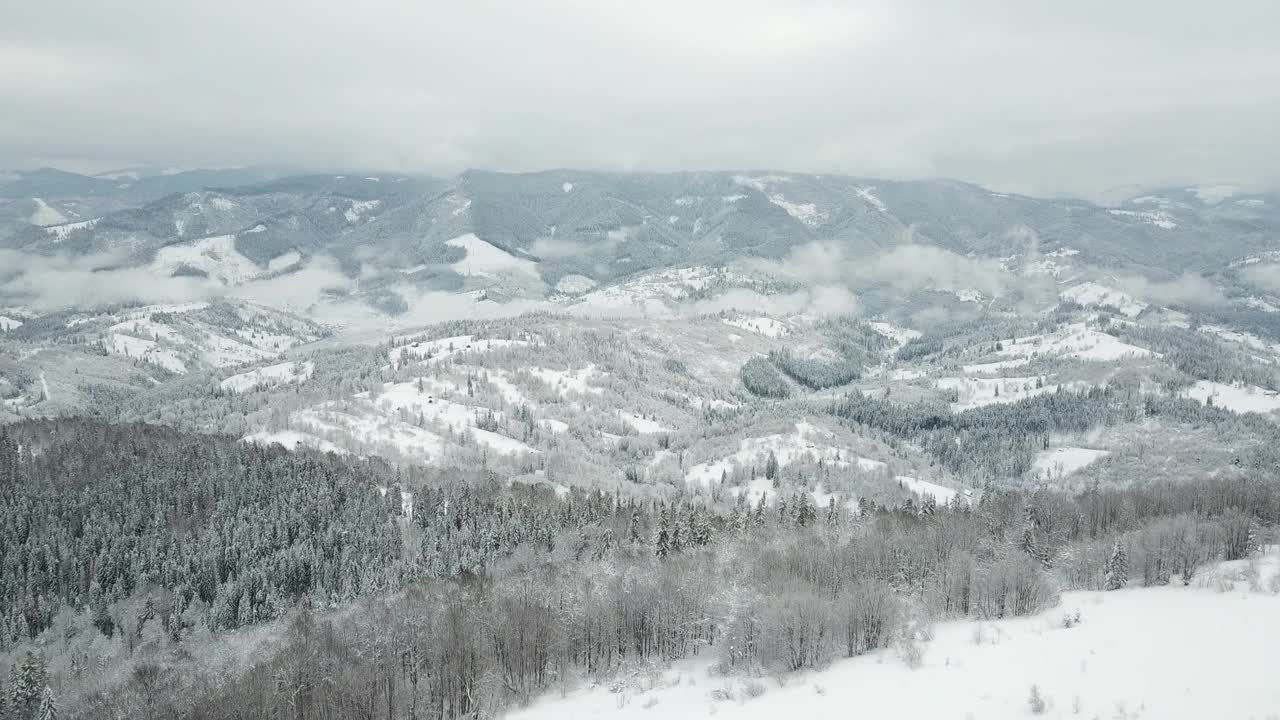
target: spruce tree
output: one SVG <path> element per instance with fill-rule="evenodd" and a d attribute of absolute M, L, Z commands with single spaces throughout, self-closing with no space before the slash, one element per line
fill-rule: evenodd
<path fill-rule="evenodd" d="M 1104 589 L 1108 591 L 1122 589 L 1127 585 L 1128 577 L 1127 559 L 1124 548 L 1118 539 L 1114 544 L 1112 553 L 1106 564 L 1105 569 Z"/>
<path fill-rule="evenodd" d="M 52 688 L 46 685 L 42 694 L 39 707 L 35 717 L 39 720 L 57 720 L 58 716 L 58 710 Z"/>

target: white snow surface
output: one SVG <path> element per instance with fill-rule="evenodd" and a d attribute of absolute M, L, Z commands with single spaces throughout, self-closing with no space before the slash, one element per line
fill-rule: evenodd
<path fill-rule="evenodd" d="M 722 322 L 730 326 L 750 331 L 767 337 L 778 338 L 786 336 L 790 330 L 785 323 L 772 318 L 761 316 L 743 316 L 734 318 L 726 318 Z"/>
<path fill-rule="evenodd" d="M 778 194 L 768 194 L 768 199 L 800 222 L 810 227 L 816 227 L 829 220 L 829 214 L 819 210 L 815 203 L 803 203 L 793 202 Z"/>
<path fill-rule="evenodd" d="M 1032 467 L 1034 474 L 1045 479 L 1052 479 L 1065 477 L 1110 454 L 1109 451 L 1075 447 L 1058 447 L 1043 451 L 1037 454 Z"/>
<path fill-rule="evenodd" d="M 750 678 L 717 674 L 715 649 L 661 671 L 613 683 L 591 684 L 550 693 L 509 715 L 510 720 L 625 720 L 632 718 L 679 720 L 714 717 L 725 720 L 836 719 L 862 717 L 892 720 L 946 719 L 1023 720 L 1031 717 L 1184 720 L 1274 718 L 1280 705 L 1280 687 L 1274 676 L 1275 638 L 1280 637 L 1280 596 L 1250 589 L 1241 579 L 1248 562 L 1222 563 L 1188 587 L 1133 588 L 1112 592 L 1066 592 L 1059 606 L 1033 617 L 987 621 L 956 620 L 933 625 L 931 640 L 919 642 L 922 661 L 913 670 L 893 648 L 838 661 L 823 670 L 783 675 L 784 683 L 760 677 L 763 694 L 753 698 L 744 689 Z M 1264 589 L 1276 570 L 1275 550 L 1258 564 Z M 1033 684 L 1046 704 L 1042 715 L 1033 714 L 1028 701 Z M 1081 623 L 1064 629 L 1062 618 L 1079 612 Z M 728 690 L 728 700 L 714 696 Z"/>
<path fill-rule="evenodd" d="M 855 192 L 858 196 L 881 212 L 887 212 L 888 209 L 884 202 L 874 194 L 875 186 L 861 187 L 855 188 Z"/>
<path fill-rule="evenodd" d="M 1029 364 L 1031 358 L 1023 357 L 1009 360 L 967 365 L 963 366 L 963 371 L 967 374 L 976 374 L 999 373 L 1005 370 L 1023 366 Z"/>
<path fill-rule="evenodd" d="M 1211 402 L 1214 406 L 1238 413 L 1246 413 L 1251 412 L 1265 414 L 1280 410 L 1280 394 L 1257 386 L 1247 385 L 1232 385 L 1209 381 L 1199 380 L 1187 392 L 1188 397 L 1204 403 Z"/>
<path fill-rule="evenodd" d="M 4 331 L 6 332 L 17 328 L 25 324 L 21 321 L 7 316 L 0 315 L 0 331 Z"/>
<path fill-rule="evenodd" d="M 353 200 L 350 205 L 343 213 L 345 218 L 348 222 L 353 224 L 359 222 L 363 217 L 366 212 L 376 209 L 382 202 L 379 200 L 359 201 Z"/>
<path fill-rule="evenodd" d="M 932 497 L 940 505 L 948 504 L 958 494 L 955 489 L 907 476 L 898 476 L 894 478 L 906 489 L 921 496 L 921 498 Z"/>
<path fill-rule="evenodd" d="M 63 241 L 72 233 L 78 230 L 85 229 L 92 229 L 97 223 L 99 218 L 56 225 L 46 226 L 44 231 L 54 238 L 54 243 Z"/>
<path fill-rule="evenodd" d="M 61 212 L 47 204 L 42 198 L 31 198 L 36 204 L 36 208 L 27 220 L 31 224 L 41 226 L 52 226 L 65 224 L 69 221 Z"/>
<path fill-rule="evenodd" d="M 311 377 L 315 368 L 313 361 L 296 362 L 290 361 L 260 368 L 228 377 L 220 382 L 220 387 L 225 391 L 241 394 L 259 388 L 270 388 L 283 384 L 303 382 Z"/>
<path fill-rule="evenodd" d="M 591 385 L 587 382 L 592 378 L 606 375 L 591 364 L 577 370 L 564 370 L 536 367 L 528 368 L 527 372 L 551 387 L 562 397 L 567 397 L 570 393 L 599 395 L 603 394 L 603 388 Z"/>
<path fill-rule="evenodd" d="M 908 342 L 921 336 L 921 332 L 908 328 L 896 326 L 888 322 L 872 321 L 867 324 L 874 330 L 894 342 L 896 346 L 895 351 L 903 346 Z"/>
<path fill-rule="evenodd" d="M 796 422 L 794 432 L 773 434 L 740 440 L 738 452 L 717 460 L 695 464 L 685 472 L 686 483 L 708 486 L 719 481 L 723 474 L 733 475 L 735 468 L 749 468 L 754 466 L 759 473 L 763 473 L 767 457 L 771 451 L 780 465 L 784 466 L 803 459 L 813 462 L 820 460 L 838 467 L 849 467 L 855 464 L 864 471 L 871 471 L 885 467 L 883 462 L 858 456 L 849 448 L 832 444 L 834 440 L 834 433 L 807 422 Z"/>
<path fill-rule="evenodd" d="M 339 455 L 347 454 L 347 451 L 331 442 L 307 433 L 290 430 L 275 432 L 259 432 L 245 436 L 241 441 L 261 445 L 279 445 L 289 450 L 295 450 L 300 446 L 312 448 L 324 452 L 332 452 Z"/>
<path fill-rule="evenodd" d="M 528 276 L 538 278 L 537 264 L 533 261 L 515 256 L 479 238 L 473 232 L 449 240 L 447 244 L 466 249 L 466 258 L 452 265 L 455 272 L 465 276 L 473 275 L 483 277 L 507 274 Z"/>
<path fill-rule="evenodd" d="M 469 353 L 483 353 L 504 348 L 529 346 L 529 342 L 525 340 L 514 340 L 498 338 L 485 338 L 473 335 L 461 335 L 429 340 L 419 341 L 391 349 L 389 353 L 390 360 L 396 364 L 412 359 L 428 361 L 438 361 Z"/>
<path fill-rule="evenodd" d="M 1163 210 L 1151 211 L 1137 211 L 1114 209 L 1107 211 L 1114 216 L 1133 218 L 1144 223 L 1168 230 L 1176 229 L 1178 226 L 1169 213 Z"/>
<path fill-rule="evenodd" d="M 994 404 L 1012 403 L 1042 394 L 1055 392 L 1059 386 L 1049 384 L 1044 376 L 1020 377 L 973 378 L 965 377 L 944 377 L 936 380 L 936 387 L 941 390 L 956 390 L 958 399 L 950 405 L 953 411 L 958 412 Z M 1042 386 L 1037 387 L 1038 379 Z"/>
<path fill-rule="evenodd" d="M 164 247 L 159 250 L 149 268 L 152 273 L 164 277 L 170 277 L 181 267 L 193 268 L 205 272 L 210 281 L 226 286 L 238 285 L 263 275 L 263 269 L 235 249 L 235 235 L 221 235 Z"/>
<path fill-rule="evenodd" d="M 997 354 L 1007 357 L 1017 357 L 1056 356 L 1094 362 L 1113 362 L 1117 360 L 1159 356 L 1146 349 L 1125 343 L 1111 335 L 1089 328 L 1082 322 L 1062 326 L 1052 333 L 1021 338 L 1014 342 L 1006 342 Z"/>
<path fill-rule="evenodd" d="M 592 278 L 577 274 L 571 274 L 563 277 L 558 281 L 555 287 L 557 292 L 574 295 L 582 294 L 588 292 L 596 287 L 597 283 Z"/>
<path fill-rule="evenodd" d="M 569 193 L 574 189 L 574 184 L 570 182 L 565 182 L 561 185 L 563 193 Z"/>
<path fill-rule="evenodd" d="M 646 418 L 636 413 L 629 413 L 622 411 L 621 416 L 623 421 L 641 434 L 651 434 L 669 432 L 669 428 L 654 420 Z"/>
<path fill-rule="evenodd" d="M 1064 300 L 1070 301 L 1082 306 L 1097 306 L 1113 308 L 1122 314 L 1129 317 L 1136 317 L 1150 306 L 1146 303 L 1138 300 L 1123 291 L 1105 286 L 1092 282 L 1084 282 L 1060 293 L 1059 297 Z"/>

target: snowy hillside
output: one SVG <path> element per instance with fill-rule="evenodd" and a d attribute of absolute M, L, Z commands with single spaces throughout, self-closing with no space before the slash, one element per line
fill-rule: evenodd
<path fill-rule="evenodd" d="M 1224 563 L 1204 574 L 1193 586 L 1064 593 L 1058 606 L 1033 617 L 1013 620 L 946 622 L 935 625 L 909 652 L 901 648 L 881 650 L 864 657 L 837 661 L 824 670 L 755 678 L 720 674 L 714 662 L 698 659 L 680 662 L 668 669 L 641 669 L 609 686 L 591 684 L 543 698 L 509 716 L 514 720 L 599 719 L 640 717 L 766 719 L 797 715 L 817 720 L 848 717 L 851 707 L 860 716 L 909 719 L 942 717 L 1003 719 L 1092 717 L 1185 719 L 1270 717 L 1280 705 L 1280 688 L 1271 680 L 1266 659 L 1273 651 L 1273 638 L 1280 633 L 1279 557 L 1274 549 L 1263 561 Z"/>

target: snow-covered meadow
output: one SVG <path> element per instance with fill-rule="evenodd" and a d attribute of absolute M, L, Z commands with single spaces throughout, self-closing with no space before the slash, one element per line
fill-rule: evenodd
<path fill-rule="evenodd" d="M 1222 563 L 1201 573 L 1192 584 L 1102 592 L 1064 592 L 1059 606 L 1032 617 L 984 622 L 966 620 L 939 623 L 928 629 L 929 639 L 836 662 L 819 671 L 758 677 L 720 674 L 713 652 L 666 668 L 641 668 L 611 684 L 587 685 L 548 695 L 509 715 L 512 720 L 571 720 L 636 718 L 766 720 L 791 716 L 821 720 L 853 717 L 1021 720 L 1029 717 L 1185 720 L 1275 718 L 1280 710 L 1280 690 L 1272 662 L 1280 632 L 1280 557 L 1273 548 L 1263 559 Z"/>

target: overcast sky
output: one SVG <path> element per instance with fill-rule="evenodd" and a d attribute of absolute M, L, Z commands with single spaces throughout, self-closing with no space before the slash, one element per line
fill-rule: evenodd
<path fill-rule="evenodd" d="M 914 0 L 826 2 L 807 0 L 342 0 L 6 0 L 0 10 L 0 168 L 51 164 L 89 172 L 136 164 L 195 166 L 289 163 L 315 168 L 374 169 L 452 173 L 467 166 L 518 171 L 563 167 L 647 170 L 761 168 L 897 177 L 950 176 L 1020 192 L 1093 194 L 1131 184 L 1227 181 L 1275 186 L 1280 175 L 1280 3 L 1275 0 L 1071 0 Z"/>

